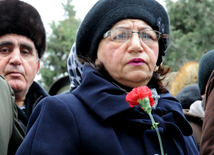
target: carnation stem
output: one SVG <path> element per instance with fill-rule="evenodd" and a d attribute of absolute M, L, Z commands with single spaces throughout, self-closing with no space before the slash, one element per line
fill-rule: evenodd
<path fill-rule="evenodd" d="M 149 116 L 152 122 L 152 128 L 155 129 L 157 134 L 160 146 L 161 154 L 162 155 L 164 155 L 164 152 L 162 143 L 159 131 L 157 125 L 157 123 L 155 122 L 151 113 L 148 113 Z"/>

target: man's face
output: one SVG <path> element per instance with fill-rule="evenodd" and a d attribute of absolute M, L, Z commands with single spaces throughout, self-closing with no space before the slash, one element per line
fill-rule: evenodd
<path fill-rule="evenodd" d="M 0 36 L 0 76 L 1 74 L 5 78 L 12 88 L 16 95 L 16 93 L 20 93 L 25 96 L 27 93 L 29 88 L 33 82 L 36 75 L 40 67 L 40 61 L 38 58 L 36 49 L 34 44 L 33 41 L 26 37 L 21 35 L 11 34 L 5 34 L 7 35 Z"/>

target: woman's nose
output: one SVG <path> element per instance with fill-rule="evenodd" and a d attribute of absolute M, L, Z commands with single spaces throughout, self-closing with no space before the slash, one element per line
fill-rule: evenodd
<path fill-rule="evenodd" d="M 130 51 L 139 52 L 143 52 L 144 50 L 142 45 L 143 43 L 140 38 L 138 33 L 132 33 L 132 36 L 129 41 L 129 51 L 132 52 Z"/>

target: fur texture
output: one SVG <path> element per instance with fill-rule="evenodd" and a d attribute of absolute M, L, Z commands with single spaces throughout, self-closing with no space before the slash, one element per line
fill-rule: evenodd
<path fill-rule="evenodd" d="M 179 91 L 183 88 L 188 85 L 197 83 L 198 79 L 198 71 L 199 63 L 197 62 L 190 62 L 186 63 L 182 66 L 181 67 L 178 72 L 174 78 L 171 82 L 169 86 L 169 90 L 172 95 L 175 96 L 176 96 Z"/>
<path fill-rule="evenodd" d="M 5 1 L 0 1 L 0 36 L 2 36 L 8 34 L 16 34 L 25 36 L 33 41 L 37 50 L 38 54 L 38 57 L 41 58 L 44 53 L 46 49 L 46 34 L 45 29 L 40 16 L 37 10 L 32 6 L 27 3 L 17 0 L 7 0 Z"/>

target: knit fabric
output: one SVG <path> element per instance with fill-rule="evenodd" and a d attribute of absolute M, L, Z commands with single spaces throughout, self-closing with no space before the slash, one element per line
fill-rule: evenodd
<path fill-rule="evenodd" d="M 214 50 L 212 50 L 208 52 L 204 55 L 202 57 L 199 62 L 198 79 L 199 90 L 201 95 L 203 95 L 203 93 L 204 93 L 207 82 L 211 74 L 214 69 Z"/>
<path fill-rule="evenodd" d="M 79 29 L 77 34 L 76 47 L 78 56 L 89 57 L 94 62 L 97 57 L 97 52 L 98 46 L 102 38 L 104 33 L 108 31 L 114 25 L 121 20 L 126 19 L 139 19 L 144 21 L 152 27 L 153 29 L 165 34 L 170 34 L 169 25 L 169 21 L 167 13 L 164 8 L 161 4 L 154 0 L 99 0 L 91 9 L 86 16 L 81 25 Z M 159 66 L 162 61 L 162 56 L 164 56 L 168 45 L 169 38 L 165 39 L 159 39 L 159 55 L 157 63 Z"/>
<path fill-rule="evenodd" d="M 180 91 L 176 96 L 176 97 L 180 102 L 182 106 L 183 109 L 189 109 L 191 104 L 195 102 L 197 100 L 202 100 L 201 96 L 199 92 L 198 84 L 197 83 L 195 84 L 191 84 L 187 86 L 186 86 L 182 89 Z"/>

